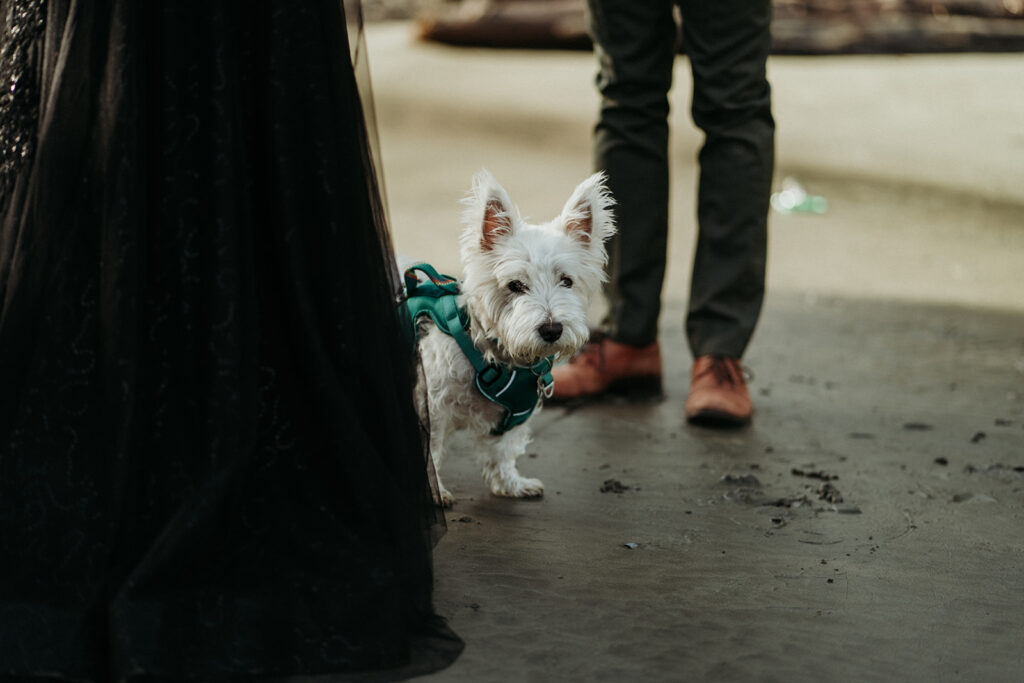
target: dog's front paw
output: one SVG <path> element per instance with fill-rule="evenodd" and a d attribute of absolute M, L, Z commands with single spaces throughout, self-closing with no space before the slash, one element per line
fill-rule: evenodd
<path fill-rule="evenodd" d="M 456 499 L 454 495 L 447 489 L 443 486 L 439 486 L 439 495 L 442 507 L 447 509 L 452 508 Z"/>
<path fill-rule="evenodd" d="M 528 478 L 518 476 L 499 479 L 494 480 L 490 482 L 490 488 L 492 493 L 497 496 L 519 498 L 539 497 L 543 496 L 544 486 L 540 479 Z"/>

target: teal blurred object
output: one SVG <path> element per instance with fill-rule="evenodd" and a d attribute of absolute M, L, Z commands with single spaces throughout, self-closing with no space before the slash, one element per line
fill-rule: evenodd
<path fill-rule="evenodd" d="M 779 214 L 786 215 L 797 213 L 806 213 L 822 215 L 826 214 L 828 210 L 828 202 L 825 197 L 808 194 L 802 185 L 794 178 L 788 177 L 783 180 L 783 189 L 779 192 L 773 194 L 770 201 L 773 209 Z"/>

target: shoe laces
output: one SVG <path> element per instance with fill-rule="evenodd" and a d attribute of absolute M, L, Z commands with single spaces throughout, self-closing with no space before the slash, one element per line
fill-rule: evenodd
<path fill-rule="evenodd" d="M 741 385 L 753 379 L 752 373 L 735 358 L 731 357 L 711 355 L 711 361 L 696 377 L 703 377 L 711 373 L 718 383 L 733 386 Z"/>

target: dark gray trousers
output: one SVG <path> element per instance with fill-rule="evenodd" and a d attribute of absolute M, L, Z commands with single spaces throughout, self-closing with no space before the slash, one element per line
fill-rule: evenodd
<path fill-rule="evenodd" d="M 683 18 L 683 42 L 693 72 L 692 118 L 706 136 L 699 155 L 700 173 L 697 208 L 698 234 L 686 328 L 693 355 L 711 355 L 742 356 L 759 317 L 764 293 L 768 204 L 774 163 L 774 128 L 765 66 L 770 47 L 771 0 L 588 0 L 588 21 L 600 67 L 597 85 L 603 101 L 594 137 L 594 166 L 607 172 L 616 207 L 619 232 L 609 245 L 610 281 L 605 291 L 611 308 L 603 326 L 614 340 L 640 346 L 656 340 L 666 262 L 669 185 L 668 140 L 668 98 L 678 38 L 672 5 L 678 4 Z"/>

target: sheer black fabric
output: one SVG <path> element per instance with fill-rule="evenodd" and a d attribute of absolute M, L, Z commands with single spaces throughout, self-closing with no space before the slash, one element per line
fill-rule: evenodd
<path fill-rule="evenodd" d="M 422 435 L 410 402 L 414 371 L 395 316 L 389 247 L 349 52 L 340 0 L 50 0 L 4 0 L 3 75 L 9 98 L 1 101 L 0 296 L 0 677 L 88 680 L 212 680 L 250 676 L 290 677 L 388 669 L 387 679 L 440 668 L 457 656 L 462 644 L 432 611 L 431 536 L 438 529 L 426 472 Z M 30 145 L 8 146 L 27 126 Z M 42 13 L 26 34 L 35 7 Z"/>

